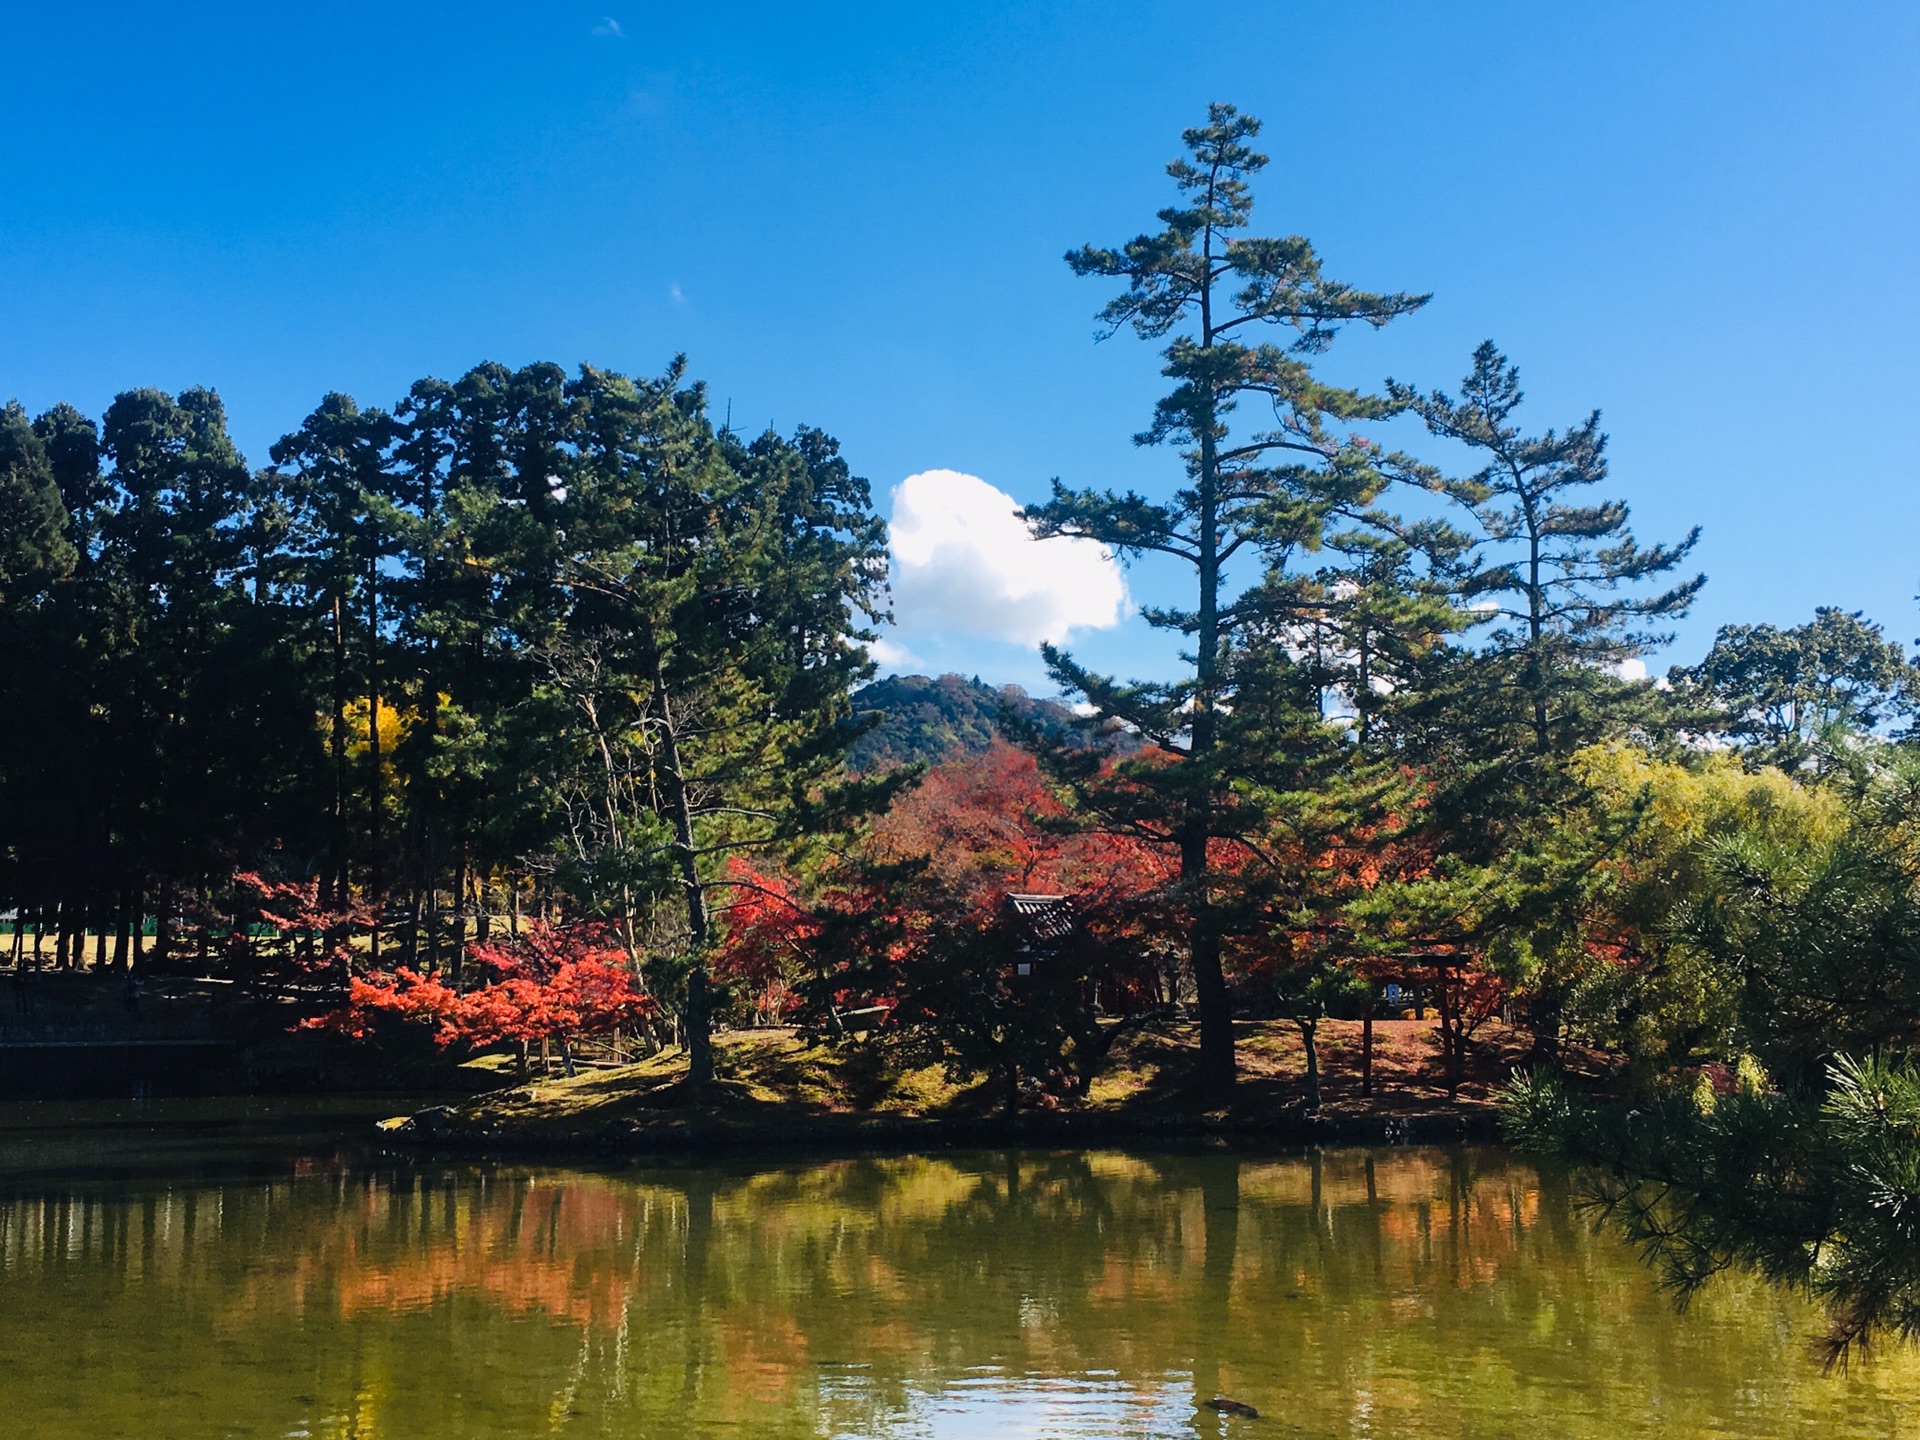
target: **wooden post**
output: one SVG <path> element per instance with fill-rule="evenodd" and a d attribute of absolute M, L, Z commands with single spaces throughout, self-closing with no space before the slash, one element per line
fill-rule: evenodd
<path fill-rule="evenodd" d="M 172 944 L 171 927 L 171 898 L 170 887 L 162 883 L 155 900 L 156 916 L 156 933 L 152 953 L 156 960 L 163 962 L 169 958 Z"/>
<path fill-rule="evenodd" d="M 1374 1034 L 1373 1028 L 1374 1016 L 1374 1001 L 1370 995 L 1363 1017 L 1362 1072 L 1362 1095 L 1371 1096 L 1373 1092 L 1372 1073 Z"/>
<path fill-rule="evenodd" d="M 124 972 L 130 967 L 128 953 L 131 903 L 127 892 L 124 888 L 120 892 L 115 922 L 114 950 L 112 963 L 115 969 Z"/>

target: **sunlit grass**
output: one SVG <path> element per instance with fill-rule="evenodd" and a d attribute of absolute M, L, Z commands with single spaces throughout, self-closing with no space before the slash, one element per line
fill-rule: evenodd
<path fill-rule="evenodd" d="M 922 1065 L 885 1037 L 866 1037 L 837 1044 L 814 1043 L 795 1030 L 776 1028 L 725 1032 L 715 1037 L 715 1082 L 697 1097 L 686 1089 L 686 1053 L 673 1048 L 623 1066 L 585 1070 L 573 1077 L 542 1075 L 485 1096 L 464 1111 L 461 1123 L 538 1134 L 582 1133 L 619 1125 L 669 1126 L 692 1121 L 749 1126 L 881 1119 L 956 1118 L 989 1114 L 997 1104 L 997 1090 L 983 1077 L 952 1078 L 939 1065 Z M 1373 1094 L 1362 1094 L 1360 1079 L 1361 1026 L 1355 1021 L 1323 1021 L 1319 1038 L 1326 1113 L 1414 1113 L 1486 1106 L 1489 1087 L 1505 1074 L 1520 1041 L 1499 1027 L 1484 1034 L 1475 1070 L 1456 1102 L 1445 1095 L 1433 1022 L 1381 1021 L 1374 1026 Z M 1195 1025 L 1179 1022 L 1124 1037 L 1085 1095 L 1063 1107 L 1082 1114 L 1178 1112 L 1192 1108 L 1190 1081 L 1199 1041 Z M 1238 1026 L 1241 1085 L 1236 1107 L 1256 1112 L 1281 1110 L 1304 1100 L 1304 1051 L 1298 1027 L 1283 1021 L 1254 1021 Z M 491 1056 L 477 1062 L 510 1083 L 516 1068 L 512 1056 Z"/>

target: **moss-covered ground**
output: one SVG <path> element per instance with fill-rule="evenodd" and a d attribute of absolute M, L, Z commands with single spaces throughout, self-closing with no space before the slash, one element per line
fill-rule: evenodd
<path fill-rule="evenodd" d="M 727 1032 L 716 1037 L 715 1082 L 696 1095 L 687 1089 L 685 1053 L 673 1049 L 633 1063 L 516 1078 L 511 1059 L 493 1056 L 474 1063 L 497 1069 L 503 1086 L 451 1111 L 438 1112 L 424 1129 L 434 1138 L 543 1144 L 737 1136 L 772 1141 L 856 1137 L 864 1131 L 936 1133 L 942 1121 L 974 1126 L 999 1119 L 1002 1092 L 983 1077 L 950 1076 L 939 1065 L 917 1065 L 885 1037 L 865 1037 L 834 1044 L 812 1042 L 796 1031 L 776 1028 Z M 1199 1038 L 1192 1022 L 1174 1022 L 1129 1034 L 1116 1043 L 1108 1064 L 1082 1098 L 1030 1097 L 1025 1109 L 1032 1122 L 1123 1127 L 1132 1118 L 1161 1133 L 1185 1120 L 1254 1123 L 1305 1111 L 1304 1047 L 1297 1026 L 1282 1021 L 1248 1021 L 1238 1026 L 1239 1083 L 1231 1111 L 1205 1111 L 1190 1088 Z M 1524 1037 L 1497 1025 L 1481 1032 L 1459 1094 L 1449 1097 L 1433 1022 L 1375 1022 L 1372 1093 L 1362 1091 L 1360 1022 L 1328 1021 L 1320 1029 L 1324 1123 L 1457 1116 L 1484 1126 L 1492 1091 L 1524 1053 Z"/>

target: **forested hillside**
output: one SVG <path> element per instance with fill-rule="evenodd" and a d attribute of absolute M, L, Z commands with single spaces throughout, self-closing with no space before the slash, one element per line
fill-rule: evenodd
<path fill-rule="evenodd" d="M 1002 713 L 1009 710 L 1018 723 L 1058 735 L 1069 745 L 1083 746 L 1095 743 L 1095 733 L 1075 724 L 1076 713 L 1058 701 L 1032 697 L 1018 685 L 990 686 L 976 677 L 945 674 L 938 677 L 919 675 L 890 676 L 863 687 L 852 696 L 855 711 L 877 713 L 880 723 L 860 737 L 849 754 L 850 765 L 859 770 L 872 770 L 919 762 L 932 764 L 985 753 L 1001 730 Z M 1138 740 L 1121 732 L 1109 737 L 1110 743 L 1124 752 L 1138 747 Z"/>

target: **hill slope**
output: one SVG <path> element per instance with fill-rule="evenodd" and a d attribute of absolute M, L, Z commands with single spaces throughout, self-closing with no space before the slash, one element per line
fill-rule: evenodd
<path fill-rule="evenodd" d="M 977 679 L 949 673 L 936 678 L 920 675 L 892 676 L 870 683 L 852 696 L 855 711 L 878 711 L 884 716 L 880 725 L 860 739 L 849 760 L 855 770 L 883 769 L 914 762 L 937 764 L 949 759 L 983 753 L 994 739 L 1001 706 L 1007 703 L 1022 720 L 1050 729 L 1069 730 L 1075 719 L 1072 709 L 1057 701 L 1033 698 L 1017 685 L 993 687 Z"/>

